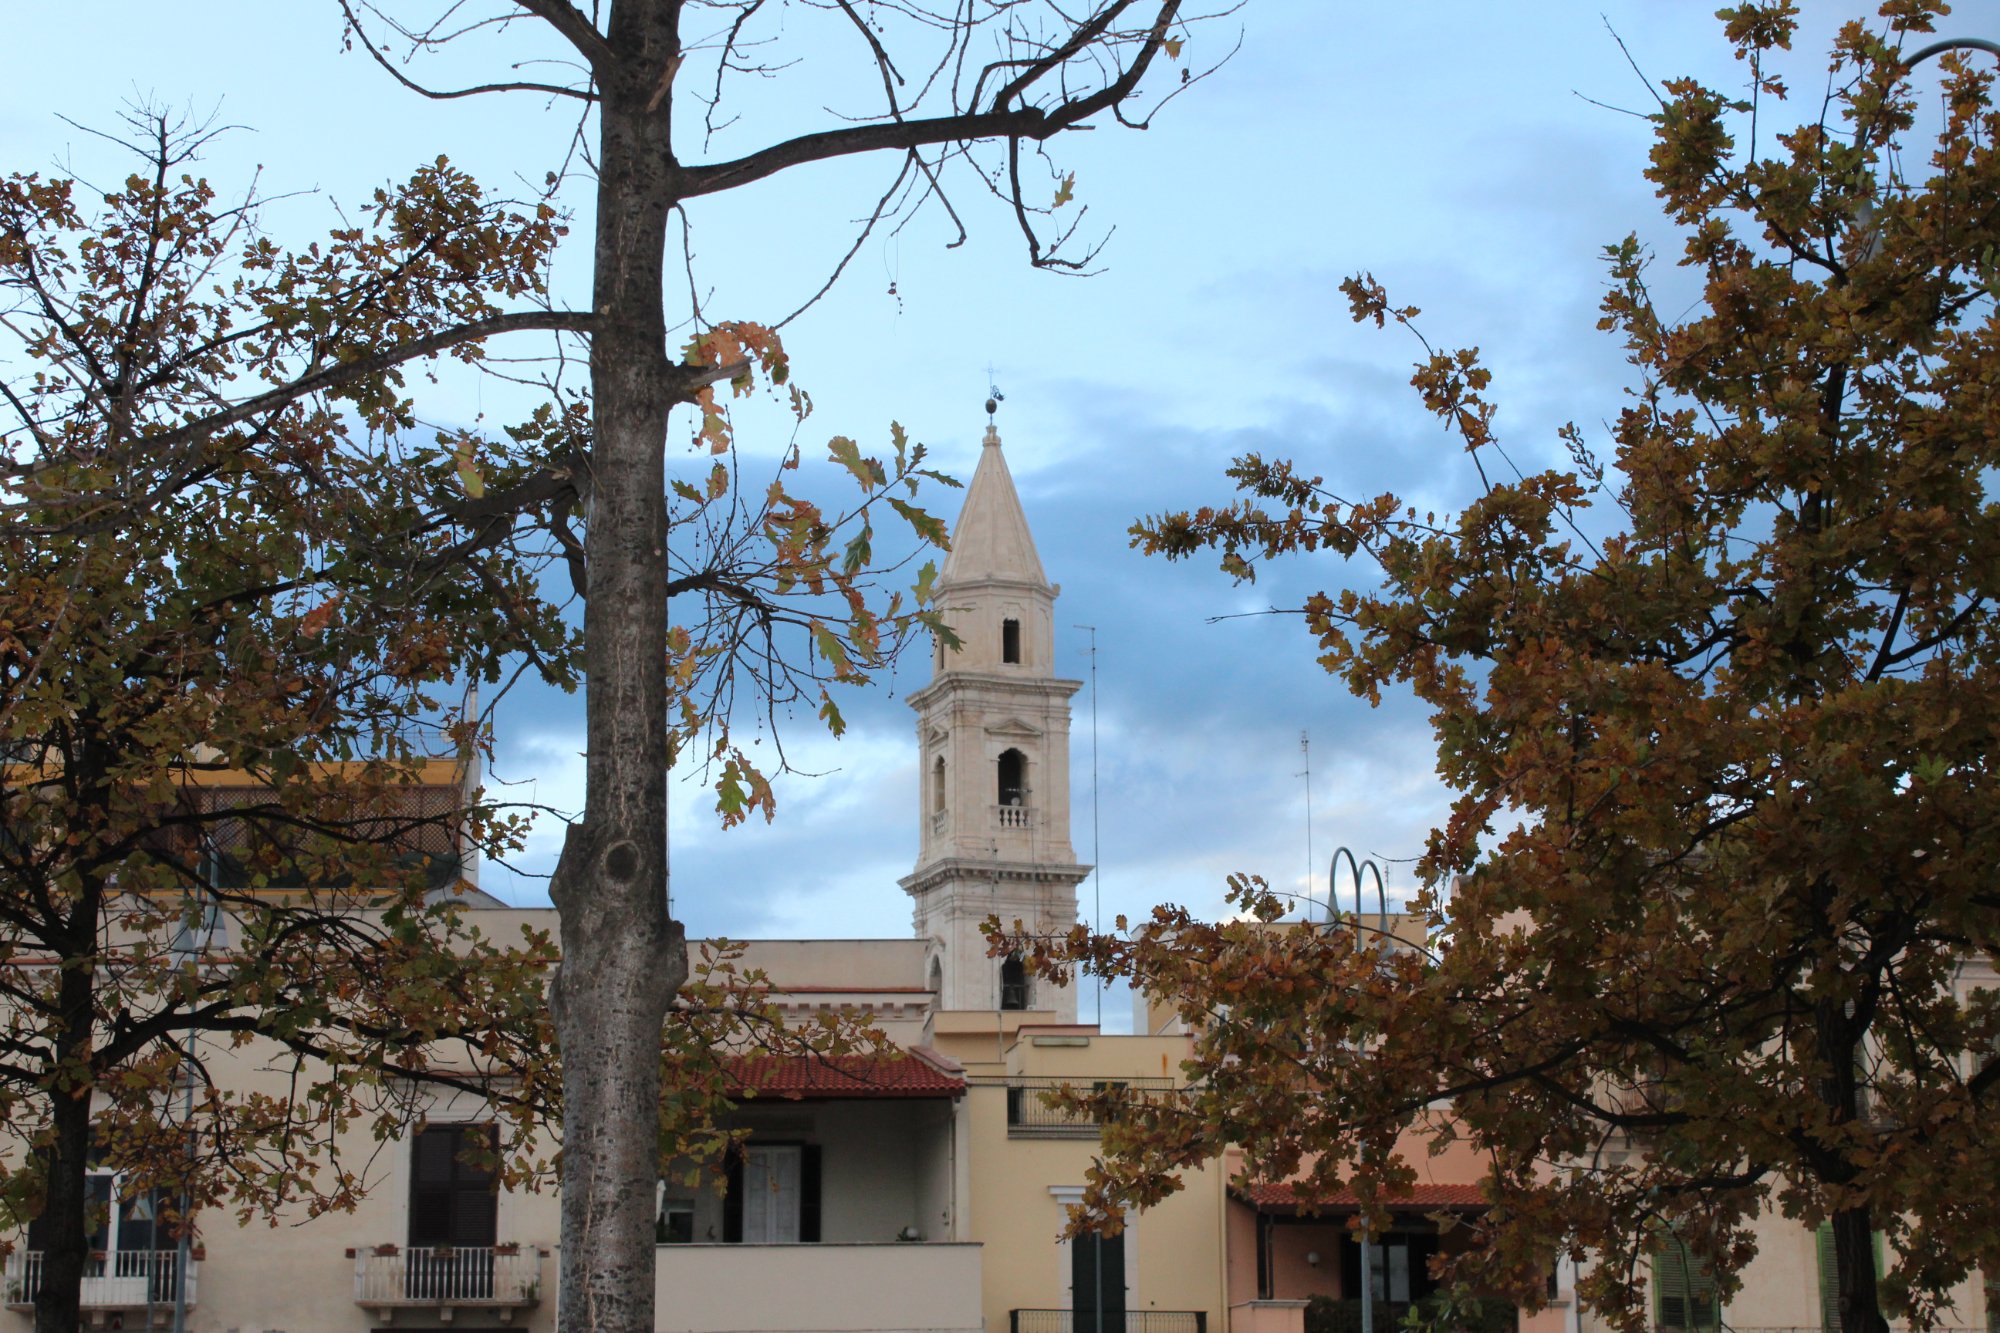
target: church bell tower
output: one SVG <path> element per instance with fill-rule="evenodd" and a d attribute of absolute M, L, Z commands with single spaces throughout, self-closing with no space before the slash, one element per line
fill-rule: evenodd
<path fill-rule="evenodd" d="M 994 427 L 989 423 L 943 571 L 936 582 L 936 604 L 962 645 L 955 652 L 937 643 L 932 681 L 906 700 L 916 712 L 921 761 L 920 846 L 916 868 L 899 883 L 914 899 L 914 932 L 928 942 L 927 972 L 941 1010 L 1034 1009 L 1074 1023 L 1077 992 L 1034 980 L 1016 961 L 989 957 L 980 925 L 989 916 L 1042 933 L 1066 931 L 1077 922 L 1077 887 L 1090 868 L 1077 864 L 1070 837 L 1069 759 L 1070 699 L 1082 683 L 1054 676 L 1052 611 L 1060 587 L 1047 581 Z"/>

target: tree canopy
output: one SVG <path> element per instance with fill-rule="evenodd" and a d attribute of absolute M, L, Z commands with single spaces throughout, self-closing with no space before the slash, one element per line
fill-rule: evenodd
<path fill-rule="evenodd" d="M 1973 1265 L 2000 1266 L 2000 1202 L 1978 1183 L 2000 1176 L 2000 995 L 1991 986 L 2000 937 L 2000 812 L 1992 768 L 2000 719 L 2000 510 L 1991 491 L 2000 443 L 2000 323 L 1994 312 L 2000 188 L 1991 60 L 1953 51 L 1911 68 L 1943 5 L 1898 1 L 1841 28 L 1804 124 L 1773 133 L 1797 8 L 1787 3 L 1732 6 L 1720 14 L 1747 77 L 1743 97 L 1678 78 L 1661 87 L 1649 168 L 1699 301 L 1655 301 L 1648 250 L 1632 237 L 1610 246 L 1601 329 L 1622 340 L 1635 381 L 1609 423 L 1613 457 L 1601 464 L 1581 428 L 1562 432 L 1569 466 L 1508 474 L 1489 375 L 1476 352 L 1425 349 L 1411 384 L 1479 465 L 1483 488 L 1455 514 L 1420 514 L 1391 495 L 1356 499 L 1291 461 L 1244 456 L 1229 471 L 1245 498 L 1140 522 L 1134 544 L 1174 559 L 1212 550 L 1239 580 L 1268 560 L 1322 553 L 1372 566 L 1380 585 L 1315 594 L 1301 608 L 1326 670 L 1367 701 L 1406 688 L 1431 709 L 1438 769 L 1456 798 L 1420 862 L 1432 932 L 1426 948 L 1378 955 L 1352 929 L 1203 923 L 1172 907 L 1118 935 L 1077 935 L 1044 950 L 1044 965 L 1127 976 L 1197 1030 L 1189 1097 L 1121 1115 L 1091 1196 L 1098 1205 L 1147 1204 L 1175 1186 L 1172 1173 L 1237 1142 L 1259 1173 L 1351 1183 L 1372 1206 L 1410 1178 L 1406 1130 L 1464 1138 L 1488 1157 L 1488 1210 L 1448 1274 L 1535 1301 L 1558 1255 L 1592 1259 L 1579 1293 L 1623 1328 L 1638 1328 L 1645 1252 L 1675 1237 L 1734 1291 L 1762 1214 L 1833 1226 L 1845 1333 L 1884 1329 L 1885 1310 L 1928 1323 Z M 1415 329 L 1418 315 L 1365 275 L 1343 285 L 1356 320 Z M 1232 895 L 1251 917 L 1276 920 L 1277 899 L 1248 879 Z M 1878 1284 L 1872 1232 L 1886 1237 L 1887 1268 Z M 1928 150 L 1915 141 L 1924 113 L 1938 121 Z"/>

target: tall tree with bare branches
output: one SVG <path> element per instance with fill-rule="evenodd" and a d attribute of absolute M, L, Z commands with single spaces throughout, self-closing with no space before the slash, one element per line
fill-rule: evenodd
<path fill-rule="evenodd" d="M 1105 119 L 1143 126 L 1135 107 L 1149 75 L 1167 101 L 1196 77 L 1178 62 L 1189 34 L 1181 0 L 1090 0 L 1087 4 L 824 0 L 501 0 L 431 5 L 339 0 L 351 42 L 409 90 L 431 98 L 518 94 L 578 105 L 578 141 L 591 176 L 595 226 L 589 329 L 589 418 L 569 476 L 588 513 L 570 565 L 584 609 L 588 752 L 585 814 L 570 830 L 551 886 L 562 924 L 562 964 L 551 994 L 564 1057 L 562 1312 L 566 1327 L 625 1331 L 653 1328 L 651 1227 L 660 1022 L 687 973 L 683 931 L 667 910 L 666 774 L 690 718 L 677 716 L 670 667 L 689 658 L 670 630 L 668 602 L 678 589 L 763 626 L 776 614 L 772 585 L 717 575 L 689 586 L 668 540 L 673 502 L 662 455 L 673 413 L 689 412 L 703 441 L 726 449 L 728 428 L 717 386 L 748 392 L 759 374 L 781 383 L 787 369 L 772 327 L 713 319 L 694 296 L 669 319 L 668 288 L 695 290 L 674 250 L 673 225 L 702 201 L 814 163 L 872 155 L 884 158 L 887 187 L 846 256 L 885 220 L 933 202 L 957 221 L 959 189 L 994 193 L 1022 233 L 1035 267 L 1080 271 L 1095 252 L 1070 227 L 1050 226 L 1072 194 L 1072 178 L 1034 170 L 1050 140 Z M 875 104 L 855 112 L 820 112 L 792 132 L 710 156 L 748 132 L 728 126 L 740 98 L 771 105 L 773 81 L 826 71 L 839 58 Z M 503 76 L 476 86 L 436 87 L 423 82 L 423 58 L 445 46 L 490 42 Z M 835 678 L 856 672 L 876 646 L 872 616 L 835 634 L 808 612 L 800 626 Z M 725 816 L 768 803 L 768 790 L 723 738 L 712 752 L 722 758 Z M 796 503 L 759 521 L 778 546 L 825 544 L 823 517 Z M 833 455 L 872 496 L 889 478 L 839 440 Z M 869 550 L 865 523 L 824 569 L 849 571 Z M 570 80 L 522 79 L 519 70 L 574 69 Z M 905 513 L 921 532 L 941 536 L 926 515 Z M 692 323 L 692 337 L 670 342 L 669 329 Z"/>

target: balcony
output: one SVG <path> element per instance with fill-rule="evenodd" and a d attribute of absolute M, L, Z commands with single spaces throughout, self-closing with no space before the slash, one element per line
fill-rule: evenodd
<path fill-rule="evenodd" d="M 865 1333 L 917 1329 L 945 1333 L 977 1333 L 981 1328 L 981 1248 L 977 1243 L 892 1242 L 874 1243 L 728 1244 L 670 1244 L 657 1247 L 656 1308 L 673 1311 L 673 1328 L 691 1333 L 720 1333 L 748 1329 L 771 1333 Z"/>
<path fill-rule="evenodd" d="M 1087 1310 L 1017 1309 L 1009 1311 L 1009 1333 L 1207 1333 L 1207 1314 L 1201 1311 L 1171 1311 L 1151 1310 L 1108 1313 L 1100 1317 Z"/>
<path fill-rule="evenodd" d="M 1001 804 L 993 807 L 997 826 L 1003 829 L 1029 829 L 1036 825 L 1036 808 L 1017 804 Z"/>
<path fill-rule="evenodd" d="M 398 1310 L 430 1310 L 446 1321 L 462 1310 L 487 1312 L 503 1323 L 540 1303 L 543 1252 L 537 1248 L 508 1245 L 492 1247 L 405 1247 L 381 1245 L 348 1252 L 354 1263 L 354 1302 L 385 1323 L 391 1321 Z"/>
<path fill-rule="evenodd" d="M 1130 1078 L 1114 1080 L 1092 1080 L 1011 1076 L 1006 1081 L 1008 1137 L 1014 1138 L 1097 1138 L 1102 1128 L 1096 1119 L 1048 1105 L 1045 1097 L 1067 1086 L 1083 1092 L 1101 1090 L 1112 1085 L 1133 1090 L 1141 1100 L 1157 1101 L 1175 1094 L 1173 1080 L 1160 1078 Z"/>
<path fill-rule="evenodd" d="M 153 1322 L 164 1325 L 170 1321 L 175 1301 L 178 1253 L 174 1250 L 119 1250 L 94 1253 L 87 1263 L 81 1290 L 81 1305 L 90 1324 L 125 1323 L 125 1317 L 136 1312 L 143 1319 L 150 1310 Z M 11 1310 L 30 1310 L 42 1287 L 44 1260 L 42 1251 L 17 1250 L 7 1261 L 5 1303 Z M 185 1298 L 190 1309 L 196 1305 L 199 1262 L 191 1258 L 187 1266 Z"/>

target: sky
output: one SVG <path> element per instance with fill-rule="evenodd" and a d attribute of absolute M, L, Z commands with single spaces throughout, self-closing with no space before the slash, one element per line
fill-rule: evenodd
<path fill-rule="evenodd" d="M 1423 508 L 1450 510 L 1473 496 L 1471 466 L 1407 388 L 1415 341 L 1348 321 L 1340 279 L 1371 271 L 1442 346 L 1477 345 L 1494 373 L 1502 443 L 1524 469 L 1559 459 L 1558 427 L 1573 420 L 1600 443 L 1628 380 L 1617 346 L 1595 329 L 1605 246 L 1634 231 L 1662 251 L 1662 290 L 1672 293 L 1674 242 L 1643 179 L 1653 82 L 1690 72 L 1731 93 L 1745 78 L 1721 41 L 1713 0 L 1407 0 L 1394 4 L 1252 0 L 1193 31 L 1183 59 L 1197 69 L 1235 52 L 1140 134 L 1107 124 L 1054 146 L 1084 214 L 1080 234 L 1107 240 L 1095 276 L 1071 279 L 1032 271 L 1010 215 L 975 189 L 952 196 L 970 236 L 962 247 L 938 209 L 863 245 L 832 293 L 785 331 L 796 375 L 816 404 L 797 438 L 810 459 L 836 433 L 882 448 L 896 420 L 962 480 L 976 463 L 989 379 L 1006 395 L 997 424 L 1048 575 L 1063 587 L 1056 611 L 1058 672 L 1081 680 L 1071 758 L 1077 855 L 1099 869 L 1080 892 L 1105 923 L 1167 900 L 1216 914 L 1230 872 L 1262 873 L 1278 888 L 1323 900 L 1334 847 L 1381 859 L 1393 894 L 1414 889 L 1408 866 L 1446 806 L 1424 710 L 1406 696 L 1371 707 L 1324 673 L 1297 616 L 1263 613 L 1370 574 L 1328 558 L 1293 562 L 1237 587 L 1206 561 L 1171 564 L 1132 551 L 1127 530 L 1141 516 L 1230 499 L 1224 468 L 1245 451 L 1292 458 L 1347 496 L 1393 491 Z M 107 127 L 133 98 L 188 107 L 232 125 L 203 166 L 227 194 L 258 174 L 266 229 L 281 241 L 311 236 L 382 183 L 442 154 L 498 188 L 525 191 L 562 158 L 574 123 L 568 108 L 533 97 L 421 102 L 343 44 L 333 0 L 202 0 L 180 5 L 74 0 L 14 8 L 0 72 L 0 167 L 117 179 L 108 148 L 75 126 Z M 801 711 L 787 745 L 805 776 L 781 780 L 776 822 L 719 830 L 705 788 L 678 782 L 671 813 L 673 903 L 693 934 L 797 938 L 907 935 L 919 805 L 914 718 L 901 699 L 929 679 L 926 652 L 868 690 L 842 699 L 850 730 L 834 743 Z M 812 169 L 694 209 L 693 252 L 711 316 L 775 321 L 823 282 L 892 168 L 879 160 Z M 582 803 L 582 698 L 524 688 L 500 704 L 491 778 L 500 794 L 574 812 Z M 818 52 L 799 74 L 750 92 L 731 152 L 864 104 L 869 70 Z M 486 866 L 482 886 L 513 903 L 542 903 L 562 826 L 546 817 L 513 866 Z M 423 407 L 432 420 L 463 423 L 509 410 L 503 387 L 447 384 Z M 1849 7 L 1808 0 L 1798 85 L 1816 88 L 1827 26 Z M 583 212 L 554 276 L 559 294 L 587 281 L 589 226 Z M 956 493 L 926 494 L 953 515 Z"/>

